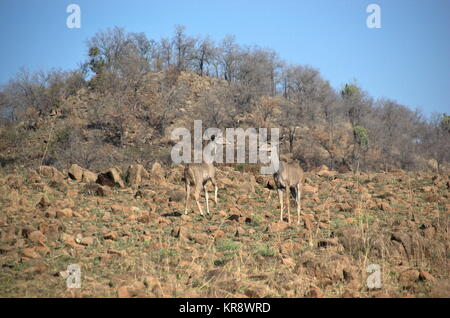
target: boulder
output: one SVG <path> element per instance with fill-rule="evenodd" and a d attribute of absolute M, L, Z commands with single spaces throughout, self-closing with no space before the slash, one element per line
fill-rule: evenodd
<path fill-rule="evenodd" d="M 96 181 L 98 177 L 98 175 L 97 174 L 86 169 L 83 169 L 82 180 L 82 182 L 89 183 L 97 182 Z"/>
<path fill-rule="evenodd" d="M 68 173 L 69 177 L 74 180 L 78 181 L 82 181 L 83 172 L 83 168 L 76 164 L 74 164 L 69 168 Z"/>
<path fill-rule="evenodd" d="M 120 175 L 120 171 L 116 168 L 111 168 L 104 173 L 100 173 L 96 181 L 99 185 L 113 187 L 117 186 L 121 188 L 125 188 L 125 184 Z"/>

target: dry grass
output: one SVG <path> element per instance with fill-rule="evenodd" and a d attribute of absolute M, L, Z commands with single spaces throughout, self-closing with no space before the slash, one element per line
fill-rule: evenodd
<path fill-rule="evenodd" d="M 298 297 L 318 296 L 333 297 L 357 297 L 450 296 L 448 289 L 448 237 L 449 193 L 445 183 L 448 179 L 444 175 L 435 183 L 428 174 L 340 174 L 331 178 L 309 173 L 307 177 L 310 192 L 303 192 L 302 213 L 312 215 L 310 229 L 304 222 L 300 225 L 280 222 L 276 196 L 268 200 L 268 190 L 258 183 L 254 183 L 255 193 L 244 193 L 239 190 L 251 172 L 236 171 L 233 167 L 222 167 L 218 178 L 225 176 L 234 182 L 236 186 L 219 189 L 219 206 L 212 205 L 210 218 L 202 218 L 195 209 L 188 216 L 181 215 L 185 202 L 169 200 L 171 191 L 183 190 L 180 181 L 149 178 L 140 190 L 156 191 L 154 196 L 135 199 L 133 188 L 113 189 L 109 197 L 100 197 L 83 194 L 83 184 L 67 179 L 56 182 L 26 170 L 22 174 L 0 175 L 0 198 L 0 297 Z M 60 274 L 70 264 L 80 264 L 82 271 L 82 289 L 67 289 Z M 366 267 L 377 263 L 382 268 L 382 290 L 368 290 Z M 45 242 L 32 241 L 29 234 L 37 230 L 44 234 Z M 59 211 L 71 208 L 72 216 L 53 215 L 48 211 Z M 42 209 L 36 206 L 44 195 L 51 206 Z M 89 244 L 79 244 L 79 239 L 93 237 Z M 409 280 L 405 271 L 413 271 Z M 28 255 L 31 248 L 36 255 Z M 227 219 L 234 214 L 236 219 Z"/>

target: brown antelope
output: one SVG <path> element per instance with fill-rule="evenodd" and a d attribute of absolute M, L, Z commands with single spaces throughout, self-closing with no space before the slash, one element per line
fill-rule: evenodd
<path fill-rule="evenodd" d="M 273 174 L 275 185 L 279 196 L 280 208 L 281 212 L 280 219 L 283 220 L 283 212 L 284 208 L 283 203 L 283 190 L 286 190 L 286 202 L 288 214 L 288 221 L 290 224 L 290 210 L 289 189 L 297 204 L 298 225 L 300 223 L 301 201 L 301 187 L 304 180 L 304 173 L 298 162 L 288 158 L 282 158 L 279 162 L 278 170 Z M 277 148 L 279 144 L 263 144 L 260 148 L 260 150 L 268 152 L 269 158 L 274 154 L 278 154 Z"/>
<path fill-rule="evenodd" d="M 206 186 L 209 181 L 214 185 L 214 201 L 217 206 L 217 198 L 218 190 L 217 183 L 215 179 L 215 168 L 212 160 L 207 160 L 210 162 L 194 163 L 186 164 L 184 171 L 184 178 L 186 191 L 185 210 L 186 215 L 188 212 L 191 187 L 194 187 L 193 191 L 193 195 L 201 215 L 203 215 L 203 211 L 199 201 L 200 193 L 203 187 L 205 195 L 207 215 L 210 215 L 209 206 L 209 198 Z M 217 145 L 229 144 L 223 137 L 217 137 L 213 135 L 211 138 L 212 144 L 212 157 L 215 157 Z"/>

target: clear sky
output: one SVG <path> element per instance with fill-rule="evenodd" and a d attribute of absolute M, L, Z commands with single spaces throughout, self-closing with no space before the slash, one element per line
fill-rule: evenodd
<path fill-rule="evenodd" d="M 329 80 L 333 87 L 340 88 L 345 82 L 354 81 L 375 98 L 388 97 L 413 109 L 420 108 L 427 114 L 434 112 L 450 112 L 450 0 L 270 0 L 170 0 L 124 0 L 0 0 L 0 83 L 4 83 L 22 67 L 33 71 L 42 69 L 47 70 L 53 68 L 74 69 L 86 56 L 85 41 L 100 29 L 116 26 L 124 27 L 126 31 L 145 32 L 148 38 L 158 39 L 163 36 L 172 36 L 174 25 L 181 24 L 186 26 L 188 35 L 209 35 L 216 40 L 220 40 L 227 34 L 234 34 L 240 44 L 250 45 L 254 44 L 275 49 L 282 59 L 292 63 L 307 64 L 319 69 L 325 79 Z M 66 25 L 66 7 L 73 2 L 81 7 L 81 29 L 69 29 Z M 366 7 L 372 3 L 378 4 L 381 9 L 381 29 L 369 29 L 366 25 L 367 16 Z"/>

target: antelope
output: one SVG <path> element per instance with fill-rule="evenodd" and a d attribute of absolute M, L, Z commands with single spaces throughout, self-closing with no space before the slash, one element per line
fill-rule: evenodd
<path fill-rule="evenodd" d="M 217 202 L 218 187 L 215 178 L 215 168 L 211 159 L 209 162 L 195 163 L 190 163 L 185 166 L 184 173 L 184 177 L 186 193 L 185 206 L 185 214 L 189 213 L 188 212 L 190 197 L 191 187 L 194 187 L 193 191 L 193 195 L 201 215 L 204 216 L 203 211 L 199 201 L 200 194 L 202 187 L 205 193 L 206 207 L 207 214 L 210 215 L 209 206 L 209 198 L 206 186 L 209 181 L 211 182 L 214 187 L 214 201 L 217 206 Z M 223 137 L 216 137 L 214 134 L 211 138 L 212 144 L 212 156 L 215 157 L 217 145 L 229 144 Z"/>
<path fill-rule="evenodd" d="M 273 175 L 276 188 L 278 193 L 280 205 L 280 220 L 283 221 L 283 212 L 284 208 L 283 203 L 283 190 L 286 190 L 286 202 L 288 214 L 288 223 L 290 223 L 290 210 L 289 189 L 297 204 L 297 213 L 298 219 L 297 223 L 300 224 L 301 201 L 301 187 L 304 180 L 304 173 L 298 162 L 288 158 L 282 158 L 279 162 L 279 169 Z M 269 158 L 273 153 L 277 154 L 277 148 L 278 144 L 263 144 L 260 148 L 260 150 L 268 152 Z"/>

